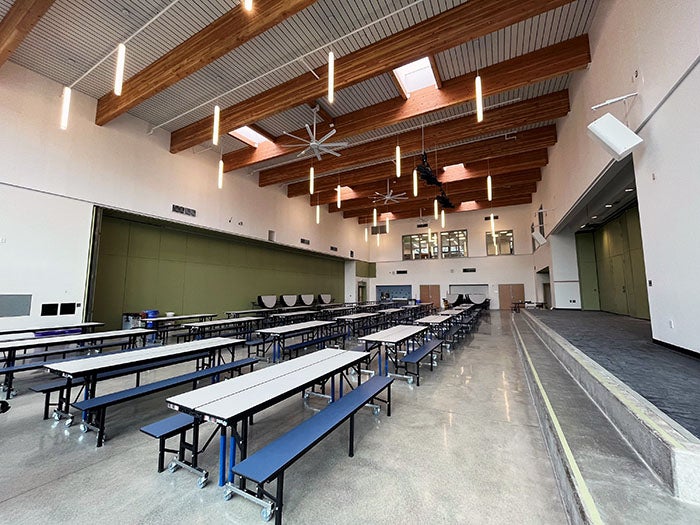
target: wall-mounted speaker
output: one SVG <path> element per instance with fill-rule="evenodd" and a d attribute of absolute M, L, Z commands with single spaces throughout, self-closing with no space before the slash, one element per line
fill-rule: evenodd
<path fill-rule="evenodd" d="M 540 246 L 546 244 L 547 240 L 544 236 L 543 237 L 539 231 L 536 230 L 532 232 L 532 236 L 534 239 Z"/>
<path fill-rule="evenodd" d="M 588 125 L 588 133 L 594 138 L 612 155 L 615 160 L 619 161 L 626 157 L 633 149 L 643 142 L 643 139 L 636 134 L 625 125 L 608 112 L 606 114 Z"/>

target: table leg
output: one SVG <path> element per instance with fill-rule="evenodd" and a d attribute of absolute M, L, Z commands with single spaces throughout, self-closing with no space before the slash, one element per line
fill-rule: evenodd
<path fill-rule="evenodd" d="M 227 432 L 227 427 L 221 424 L 220 429 L 220 439 L 219 462 L 219 486 L 224 486 L 226 479 L 226 464 Z M 234 441 L 233 436 L 232 438 L 232 444 Z"/>

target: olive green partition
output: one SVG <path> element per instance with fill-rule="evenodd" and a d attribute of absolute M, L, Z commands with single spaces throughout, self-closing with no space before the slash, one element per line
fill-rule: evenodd
<path fill-rule="evenodd" d="M 215 312 L 221 316 L 225 310 L 248 309 L 258 295 L 273 294 L 329 293 L 337 300 L 344 300 L 344 263 L 342 259 L 240 238 L 192 229 L 186 230 L 174 225 L 145 223 L 134 219 L 108 215 L 105 211 L 101 227 L 94 300 L 93 318 L 105 322 L 108 329 L 120 328 L 122 313 L 156 309 L 163 313 L 172 311 L 178 314 Z"/>

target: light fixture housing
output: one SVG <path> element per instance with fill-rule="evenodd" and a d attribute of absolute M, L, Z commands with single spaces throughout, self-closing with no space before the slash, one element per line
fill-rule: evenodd
<path fill-rule="evenodd" d="M 389 221 L 389 217 L 387 215 L 386 220 L 386 233 L 388 234 L 390 231 Z"/>
<path fill-rule="evenodd" d="M 122 88 L 124 75 L 125 61 L 126 48 L 123 43 L 119 43 L 117 47 L 117 55 L 115 75 L 114 84 L 114 94 L 119 97 L 122 93 Z"/>
<path fill-rule="evenodd" d="M 445 209 L 441 210 L 441 228 L 445 228 Z"/>
<path fill-rule="evenodd" d="M 476 100 L 477 122 L 483 122 L 483 109 L 482 86 L 481 79 L 480 75 L 477 75 L 475 81 Z"/>
<path fill-rule="evenodd" d="M 309 191 L 310 195 L 314 195 L 314 168 L 315 167 L 311 166 L 309 172 Z"/>
<path fill-rule="evenodd" d="M 249 12 L 252 11 L 253 4 L 253 0 L 243 0 L 243 7 L 245 10 Z"/>
<path fill-rule="evenodd" d="M 330 51 L 328 55 L 328 96 L 327 96 L 329 104 L 333 104 L 334 100 L 334 68 L 335 57 L 333 51 Z"/>
<path fill-rule="evenodd" d="M 337 206 L 339 210 L 341 207 L 341 187 L 339 183 L 336 188 L 337 196 Z"/>
<path fill-rule="evenodd" d="M 373 226 L 376 227 L 377 227 L 377 212 L 376 208 L 377 207 L 373 208 Z"/>
<path fill-rule="evenodd" d="M 490 175 L 488 175 L 487 178 L 487 193 L 488 201 L 492 201 L 492 179 Z"/>
<path fill-rule="evenodd" d="M 219 144 L 219 138 L 220 132 L 219 134 L 220 124 L 220 106 L 215 104 L 213 118 L 212 142 L 215 147 Z"/>
<path fill-rule="evenodd" d="M 316 224 L 320 224 L 320 205 L 317 204 L 316 207 L 316 211 L 315 216 L 316 220 Z"/>
<path fill-rule="evenodd" d="M 217 183 L 218 189 L 222 189 L 223 183 L 223 179 L 224 163 L 222 159 L 220 159 L 218 165 L 218 181 Z"/>
<path fill-rule="evenodd" d="M 400 145 L 397 144 L 395 152 L 396 177 L 400 179 L 401 173 L 401 152 Z"/>
<path fill-rule="evenodd" d="M 68 126 L 70 107 L 71 95 L 72 91 L 71 88 L 67 86 L 63 88 L 62 101 L 62 107 L 60 125 L 60 129 L 66 130 Z"/>
<path fill-rule="evenodd" d="M 438 220 L 439 216 L 438 209 L 438 201 L 436 197 L 434 200 L 434 219 L 437 220 Z"/>
<path fill-rule="evenodd" d="M 418 178 L 417 169 L 413 169 L 413 193 L 414 197 L 418 197 Z"/>
<path fill-rule="evenodd" d="M 368 236 L 369 236 L 368 232 L 368 228 L 366 227 L 365 226 L 364 233 L 364 238 L 365 242 L 368 242 Z"/>

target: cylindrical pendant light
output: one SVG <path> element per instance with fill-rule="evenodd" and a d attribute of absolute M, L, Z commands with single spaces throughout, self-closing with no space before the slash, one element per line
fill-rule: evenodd
<path fill-rule="evenodd" d="M 243 6 L 246 11 L 250 12 L 252 9 L 253 4 L 253 0 L 244 0 L 243 2 Z"/>
<path fill-rule="evenodd" d="M 376 245 L 379 246 L 380 246 L 380 237 L 378 233 L 376 236 Z"/>
<path fill-rule="evenodd" d="M 487 193 L 488 201 L 492 201 L 492 179 L 490 175 L 488 175 L 487 178 Z"/>
<path fill-rule="evenodd" d="M 337 194 L 337 206 L 339 210 L 341 207 L 341 186 L 339 185 L 338 184 L 336 188 Z"/>
<path fill-rule="evenodd" d="M 317 204 L 316 207 L 316 224 L 320 224 L 320 205 Z"/>
<path fill-rule="evenodd" d="M 395 153 L 396 175 L 397 178 L 400 178 L 401 174 L 401 152 L 400 145 L 397 144 Z"/>
<path fill-rule="evenodd" d="M 222 189 L 223 183 L 223 178 L 224 164 L 223 160 L 220 159 L 218 165 L 218 189 Z"/>
<path fill-rule="evenodd" d="M 124 75 L 126 46 L 121 42 L 117 47 L 117 58 L 115 75 L 114 86 L 114 93 L 116 96 L 120 96 L 122 92 L 122 87 Z"/>
<path fill-rule="evenodd" d="M 444 209 L 442 210 L 441 211 L 441 228 L 445 229 L 445 213 Z"/>
<path fill-rule="evenodd" d="M 216 147 L 219 143 L 220 114 L 220 106 L 215 104 L 213 118 L 212 143 Z"/>
<path fill-rule="evenodd" d="M 310 195 L 314 195 L 314 168 L 315 167 L 311 166 L 309 172 L 309 191 Z"/>
<path fill-rule="evenodd" d="M 373 210 L 373 226 L 376 227 L 377 227 L 377 213 L 376 206 Z"/>
<path fill-rule="evenodd" d="M 328 55 L 328 102 L 332 104 L 334 101 L 334 61 L 335 59 L 333 51 L 330 51 Z"/>
<path fill-rule="evenodd" d="M 476 100 L 477 118 L 477 122 L 483 122 L 483 107 L 482 88 L 481 79 L 480 75 L 477 75 L 475 80 Z"/>
<path fill-rule="evenodd" d="M 368 242 L 368 229 L 369 228 L 365 227 L 364 232 L 364 238 L 365 242 Z"/>
<path fill-rule="evenodd" d="M 494 245 L 495 243 L 495 222 L 493 213 L 491 213 L 490 216 L 490 221 L 492 237 L 494 240 Z"/>
<path fill-rule="evenodd" d="M 418 178 L 417 171 L 415 168 L 413 171 L 413 193 L 414 197 L 418 197 Z"/>
<path fill-rule="evenodd" d="M 68 87 L 64 87 L 62 97 L 62 107 L 60 125 L 60 129 L 65 130 L 67 129 L 68 125 L 70 106 L 71 94 L 72 90 Z"/>
<path fill-rule="evenodd" d="M 438 212 L 438 202 L 437 197 L 434 201 L 434 219 L 437 220 L 438 220 L 439 217 Z"/>
<path fill-rule="evenodd" d="M 386 220 L 386 233 L 388 234 L 390 231 L 389 221 L 389 217 L 387 215 Z"/>

